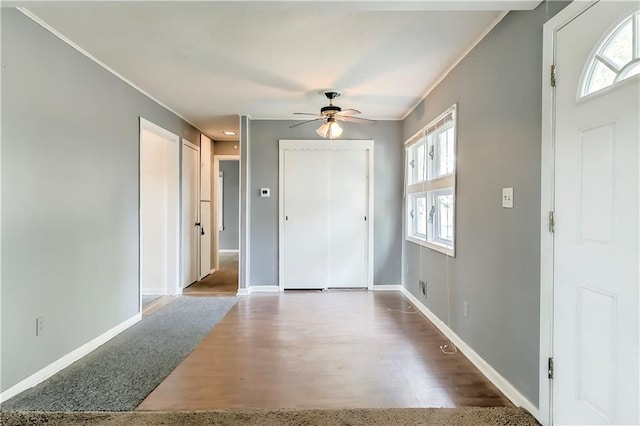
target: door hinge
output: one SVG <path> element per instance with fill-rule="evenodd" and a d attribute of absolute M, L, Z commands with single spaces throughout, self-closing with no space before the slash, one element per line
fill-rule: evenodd
<path fill-rule="evenodd" d="M 548 358 L 548 377 L 549 379 L 553 379 L 554 377 L 554 361 L 552 357 Z"/>
<path fill-rule="evenodd" d="M 550 83 L 552 87 L 556 87 L 556 67 L 555 65 L 551 65 Z"/>
<path fill-rule="evenodd" d="M 549 211 L 548 220 L 548 229 L 550 233 L 554 233 L 555 231 L 555 224 L 554 211 Z"/>

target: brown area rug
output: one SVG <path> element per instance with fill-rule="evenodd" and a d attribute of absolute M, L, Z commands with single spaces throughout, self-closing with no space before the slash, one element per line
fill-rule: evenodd
<path fill-rule="evenodd" d="M 346 409 L 324 410 L 262 410 L 244 409 L 180 412 L 127 412 L 107 413 L 67 412 L 63 413 L 23 412 L 0 412 L 0 424 L 9 426 L 20 425 L 67 425 L 142 426 L 161 425 L 165 426 L 196 425 L 234 426 L 238 425 L 259 426 L 293 425 L 298 426 L 386 426 L 399 425 L 408 426 L 443 425 L 538 425 L 537 421 L 526 411 L 520 408 L 500 407 L 481 408 L 471 407 L 469 408 L 418 408 L 396 409 Z"/>

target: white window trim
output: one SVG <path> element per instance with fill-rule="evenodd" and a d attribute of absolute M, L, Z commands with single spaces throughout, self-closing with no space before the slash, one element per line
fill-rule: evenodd
<path fill-rule="evenodd" d="M 408 241 L 447 255 L 455 258 L 456 234 L 456 187 L 457 165 L 457 104 L 454 104 L 408 139 L 405 143 L 405 197 L 404 204 L 406 225 L 404 238 Z M 453 173 L 429 179 L 429 169 L 425 173 L 425 180 L 409 185 L 409 149 L 423 140 L 428 148 L 428 136 L 441 128 L 443 120 L 447 119 L 450 115 L 452 116 L 454 132 L 453 142 L 454 162 L 454 169 Z M 439 243 L 429 238 L 429 229 L 431 225 L 427 223 L 427 234 L 424 239 L 417 238 L 415 234 L 411 234 L 413 226 L 410 215 L 409 204 L 412 195 L 423 193 L 428 199 L 434 192 L 450 188 L 453 195 L 453 244 Z M 426 157 L 424 163 L 428 163 Z"/>

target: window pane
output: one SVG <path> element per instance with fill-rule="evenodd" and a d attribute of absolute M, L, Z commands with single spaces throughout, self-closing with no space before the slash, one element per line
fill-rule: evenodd
<path fill-rule="evenodd" d="M 419 182 L 425 181 L 425 172 L 426 168 L 425 161 L 425 143 L 421 143 L 417 148 L 417 152 L 416 183 Z"/>
<path fill-rule="evenodd" d="M 452 126 L 439 134 L 438 155 L 438 176 L 446 175 L 453 172 L 454 157 L 453 152 L 453 128 Z"/>
<path fill-rule="evenodd" d="M 414 229 L 416 234 L 420 236 L 426 236 L 426 196 L 420 196 L 416 197 L 415 208 L 416 214 L 414 219 L 415 223 Z"/>
<path fill-rule="evenodd" d="M 453 240 L 453 194 L 447 194 L 445 195 L 438 195 L 437 199 L 438 221 L 437 238 L 442 240 L 451 241 Z"/>
<path fill-rule="evenodd" d="M 632 40 L 633 33 L 631 20 L 629 20 L 620 30 L 612 41 L 608 45 L 602 53 L 610 59 L 610 60 L 621 68 L 633 59 Z"/>
<path fill-rule="evenodd" d="M 599 90 L 613 84 L 616 75 L 614 72 L 599 61 L 597 61 L 595 68 L 590 80 L 588 87 L 587 94 L 589 94 Z"/>
<path fill-rule="evenodd" d="M 632 77 L 632 76 L 640 74 L 640 62 L 637 62 L 630 67 L 622 77 L 621 80 L 623 80 Z"/>

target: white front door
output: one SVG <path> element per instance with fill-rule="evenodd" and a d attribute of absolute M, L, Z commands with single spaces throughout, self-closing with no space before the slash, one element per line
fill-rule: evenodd
<path fill-rule="evenodd" d="M 199 174 L 200 166 L 199 151 L 198 147 L 188 142 L 183 142 L 182 165 L 182 200 L 183 244 L 183 288 L 198 280 L 199 251 L 200 225 L 198 216 L 199 210 Z"/>
<path fill-rule="evenodd" d="M 630 2 L 600 2 L 591 7 L 557 32 L 556 45 L 557 84 L 556 91 L 555 164 L 555 204 L 553 349 L 554 357 L 553 400 L 553 423 L 558 424 L 639 424 L 639 318 L 638 314 L 639 260 L 639 115 L 640 76 L 635 76 L 608 86 L 617 67 L 621 72 L 626 55 L 637 60 L 640 54 L 637 19 L 630 21 L 631 37 L 619 39 L 606 54 L 596 52 L 601 40 L 613 31 L 638 5 Z M 598 53 L 596 68 L 590 68 L 592 52 Z M 585 96 L 587 86 L 601 89 Z"/>

